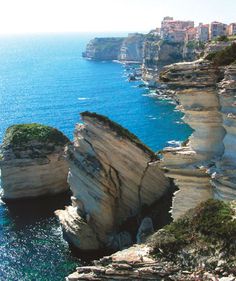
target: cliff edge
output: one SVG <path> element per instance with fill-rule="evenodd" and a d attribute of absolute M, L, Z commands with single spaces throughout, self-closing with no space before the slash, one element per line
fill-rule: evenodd
<path fill-rule="evenodd" d="M 86 51 L 82 54 L 84 58 L 95 60 L 118 60 L 120 52 L 121 47 L 124 40 L 124 38 L 114 37 L 109 37 L 105 38 L 95 38 L 88 43 L 86 47 Z"/>

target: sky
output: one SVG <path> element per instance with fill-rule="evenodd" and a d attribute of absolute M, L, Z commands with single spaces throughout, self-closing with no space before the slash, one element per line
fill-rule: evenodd
<path fill-rule="evenodd" d="M 160 26 L 161 19 L 165 16 L 172 16 L 176 19 L 186 20 L 189 19 L 194 20 L 196 24 L 200 22 L 207 23 L 215 20 L 225 22 L 225 23 L 236 22 L 236 0 L 0 0 L 0 33 L 23 33 L 46 32 L 106 32 L 133 31 L 146 32 L 156 27 Z"/>

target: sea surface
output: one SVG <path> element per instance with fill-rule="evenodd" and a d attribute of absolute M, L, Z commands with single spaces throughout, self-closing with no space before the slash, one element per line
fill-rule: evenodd
<path fill-rule="evenodd" d="M 0 142 L 2 141 L 6 128 L 14 124 L 35 122 L 53 126 L 61 130 L 72 139 L 75 124 L 80 121 L 79 113 L 88 110 L 103 114 L 118 122 L 130 130 L 155 151 L 159 150 L 166 146 L 186 139 L 191 133 L 190 128 L 181 121 L 182 114 L 176 110 L 172 102 L 155 98 L 151 92 L 144 88 L 138 88 L 139 82 L 128 83 L 124 65 L 112 62 L 96 62 L 83 59 L 81 55 L 88 40 L 99 34 L 39 34 L 37 35 L 12 35 L 0 37 Z M 63 207 L 65 202 L 59 197 L 53 204 L 47 201 L 41 201 L 31 205 L 21 204 L 9 207 L 0 202 L 0 281 L 29 281 L 36 280 L 61 281 L 82 261 L 73 256 L 67 244 L 63 239 L 60 227 L 53 213 L 54 210 Z"/>

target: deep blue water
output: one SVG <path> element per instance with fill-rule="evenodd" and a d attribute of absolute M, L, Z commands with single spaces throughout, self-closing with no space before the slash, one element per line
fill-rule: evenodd
<path fill-rule="evenodd" d="M 181 122 L 182 114 L 174 109 L 174 105 L 166 101 L 154 99 L 146 89 L 136 87 L 140 82 L 128 83 L 122 65 L 111 62 L 95 62 L 82 59 L 81 54 L 86 44 L 94 35 L 71 34 L 63 35 L 53 34 L 49 35 L 8 36 L 0 37 L 0 143 L 7 127 L 13 124 L 37 122 L 57 127 L 72 139 L 75 123 L 80 121 L 79 112 L 87 110 L 94 111 L 108 116 L 130 130 L 154 150 L 162 149 L 171 140 L 184 140 L 190 135 L 190 129 Z M 53 281 L 64 280 L 64 276 L 73 270 L 78 261 L 74 258 L 63 239 L 59 226 L 51 210 L 47 210 L 47 214 L 34 216 L 35 212 L 29 219 L 24 212 L 19 214 L 8 209 L 5 205 L 0 204 L 0 280 L 49 280 Z"/>

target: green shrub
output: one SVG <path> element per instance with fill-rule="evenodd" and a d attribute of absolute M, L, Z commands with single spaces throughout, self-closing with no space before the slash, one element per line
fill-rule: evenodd
<path fill-rule="evenodd" d="M 206 56 L 206 59 L 210 61 L 216 66 L 225 66 L 231 64 L 236 61 L 236 43 L 232 43 L 232 45 L 227 47 L 220 51 L 211 53 Z"/>
<path fill-rule="evenodd" d="M 16 146 L 20 146 L 27 143 L 31 141 L 35 141 L 63 145 L 69 142 L 69 139 L 61 132 L 54 128 L 47 126 L 39 124 L 34 123 L 32 124 L 24 124 L 14 125 L 8 128 L 5 135 L 3 143 L 4 146 L 11 145 L 14 147 Z"/>
<path fill-rule="evenodd" d="M 225 35 L 224 35 L 217 37 L 217 39 L 216 40 L 220 42 L 228 42 L 229 40 L 229 38 Z"/>
<path fill-rule="evenodd" d="M 199 232 L 210 239 L 213 240 L 221 239 L 227 242 L 236 240 L 236 219 L 233 220 L 234 212 L 228 203 L 221 201 L 217 201 L 212 199 L 207 202 L 207 204 L 202 204 L 196 209 L 195 214 L 192 221 L 195 231 Z"/>
<path fill-rule="evenodd" d="M 198 47 L 198 42 L 193 40 L 189 41 L 186 45 L 187 48 L 193 49 Z"/>
<path fill-rule="evenodd" d="M 201 204 L 197 207 L 189 211 L 188 213 L 177 220 L 166 226 L 160 231 L 151 236 L 148 243 L 153 249 L 153 254 L 157 254 L 161 251 L 165 255 L 177 254 L 184 246 L 196 243 L 204 245 L 214 245 L 221 243 L 229 252 L 231 249 L 235 250 L 236 230 L 236 226 L 235 211 L 230 204 L 230 203 L 212 199 Z"/>

